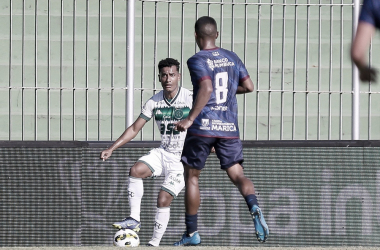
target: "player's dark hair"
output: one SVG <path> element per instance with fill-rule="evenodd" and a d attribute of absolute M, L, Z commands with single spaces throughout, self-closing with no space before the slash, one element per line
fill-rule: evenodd
<path fill-rule="evenodd" d="M 202 16 L 196 21 L 195 26 L 195 32 L 198 36 L 203 37 L 210 37 L 215 35 L 217 31 L 217 24 L 214 18 L 207 16 Z"/>
<path fill-rule="evenodd" d="M 176 59 L 171 58 L 167 58 L 162 60 L 158 63 L 158 68 L 160 72 L 161 70 L 161 69 L 165 67 L 169 67 L 176 66 L 178 72 L 179 72 L 180 64 Z"/>

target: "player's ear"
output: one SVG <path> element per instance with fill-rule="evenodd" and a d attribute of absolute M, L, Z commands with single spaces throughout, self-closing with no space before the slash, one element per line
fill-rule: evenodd
<path fill-rule="evenodd" d="M 215 39 L 217 39 L 219 35 L 219 32 L 217 30 Z"/>

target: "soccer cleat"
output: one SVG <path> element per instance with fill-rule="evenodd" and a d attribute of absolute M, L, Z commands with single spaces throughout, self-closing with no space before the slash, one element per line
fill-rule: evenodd
<path fill-rule="evenodd" d="M 130 229 L 136 232 L 138 232 L 140 231 L 141 223 L 137 221 L 131 217 L 127 217 L 120 222 L 115 222 L 112 226 L 118 229 Z"/>
<path fill-rule="evenodd" d="M 269 235 L 269 229 L 265 221 L 264 217 L 260 208 L 256 205 L 254 205 L 250 211 L 250 212 L 252 216 L 255 228 L 257 240 L 262 243 L 264 243 L 267 239 Z"/>
<path fill-rule="evenodd" d="M 179 241 L 173 244 L 175 246 L 195 246 L 200 244 L 201 242 L 200 236 L 198 232 L 194 232 L 192 236 L 187 236 L 187 235 L 186 231 L 182 236 L 182 239 Z"/>
<path fill-rule="evenodd" d="M 148 244 L 147 242 L 146 247 L 155 247 L 155 246 L 149 243 Z"/>

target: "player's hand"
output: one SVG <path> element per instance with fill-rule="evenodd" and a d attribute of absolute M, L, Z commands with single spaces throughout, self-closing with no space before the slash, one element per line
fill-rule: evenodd
<path fill-rule="evenodd" d="M 367 82 L 372 81 L 376 81 L 377 77 L 377 70 L 374 69 L 369 67 L 365 67 L 360 69 L 359 68 L 360 79 L 363 81 Z"/>
<path fill-rule="evenodd" d="M 213 146 L 211 149 L 211 153 L 215 153 L 215 148 Z"/>
<path fill-rule="evenodd" d="M 100 158 L 104 161 L 108 159 L 112 154 L 113 150 L 108 149 L 103 151 L 102 150 Z"/>
<path fill-rule="evenodd" d="M 193 121 L 190 120 L 186 118 L 186 119 L 180 121 L 176 124 L 174 129 L 180 131 L 185 131 L 192 125 Z"/>

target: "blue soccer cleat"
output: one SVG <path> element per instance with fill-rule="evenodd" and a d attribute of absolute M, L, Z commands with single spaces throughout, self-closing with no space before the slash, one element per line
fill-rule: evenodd
<path fill-rule="evenodd" d="M 251 210 L 250 212 L 252 216 L 255 228 L 257 240 L 261 243 L 264 243 L 267 239 L 269 235 L 269 230 L 268 226 L 265 221 L 264 217 L 260 208 L 256 205 L 254 205 Z"/>
<path fill-rule="evenodd" d="M 138 232 L 140 231 L 141 223 L 137 221 L 131 217 L 128 217 L 126 218 L 120 222 L 115 222 L 112 226 L 118 229 L 130 229 L 136 232 Z"/>
<path fill-rule="evenodd" d="M 182 236 L 182 239 L 179 241 L 173 244 L 175 246 L 195 246 L 200 244 L 201 242 L 200 236 L 198 232 L 194 232 L 192 236 L 187 236 L 187 235 L 186 231 Z"/>

